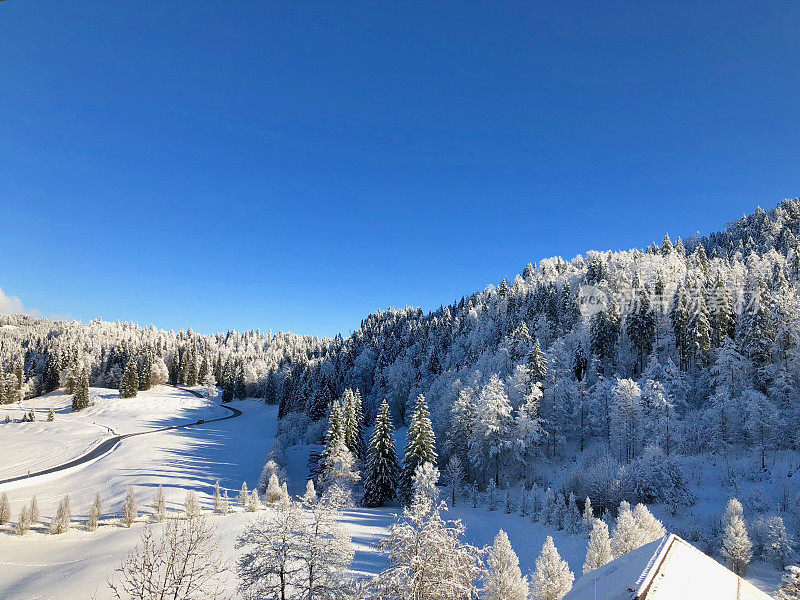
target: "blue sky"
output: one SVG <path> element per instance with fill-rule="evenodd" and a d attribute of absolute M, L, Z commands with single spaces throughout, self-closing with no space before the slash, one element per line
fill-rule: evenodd
<path fill-rule="evenodd" d="M 430 309 L 519 272 L 528 261 L 555 255 L 569 257 L 586 250 L 643 246 L 662 237 L 712 231 L 759 204 L 767 208 L 800 193 L 800 2 L 543 3 L 231 2 L 55 2 L 10 0 L 0 3 L 0 286 L 30 309 L 87 320 L 98 317 L 202 331 L 259 328 L 326 335 L 353 330 L 367 313 L 379 307 L 414 305 Z"/>

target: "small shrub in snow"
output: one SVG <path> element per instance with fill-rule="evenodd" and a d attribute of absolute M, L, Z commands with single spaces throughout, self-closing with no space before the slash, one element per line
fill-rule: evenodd
<path fill-rule="evenodd" d="M 277 474 L 273 472 L 270 476 L 265 495 L 265 501 L 269 504 L 274 504 L 282 500 L 283 494 Z"/>
<path fill-rule="evenodd" d="M 59 503 L 56 515 L 50 523 L 50 530 L 51 534 L 61 534 L 67 532 L 70 526 L 71 514 L 69 495 L 65 495 Z"/>
<path fill-rule="evenodd" d="M 99 493 L 97 493 L 92 504 L 90 508 L 89 518 L 87 522 L 87 527 L 88 531 L 94 531 L 97 529 L 102 512 L 102 505 Z"/>
<path fill-rule="evenodd" d="M 219 481 L 216 481 L 214 487 L 213 500 L 214 512 L 219 513 L 221 512 L 222 497 L 220 492 Z"/>
<path fill-rule="evenodd" d="M 49 422 L 53 422 L 54 420 L 54 409 L 52 408 L 50 408 L 48 413 L 47 420 Z"/>
<path fill-rule="evenodd" d="M 40 519 L 40 515 L 39 511 L 38 502 L 35 495 L 31 499 L 29 509 L 29 515 L 31 524 L 34 525 L 38 523 Z"/>
<path fill-rule="evenodd" d="M 249 495 L 248 493 L 248 489 L 246 481 L 244 480 L 239 494 L 238 501 L 242 508 L 247 509 L 247 503 Z"/>
<path fill-rule="evenodd" d="M 9 500 L 6 492 L 0 494 L 0 525 L 7 523 L 11 517 L 11 512 Z"/>
<path fill-rule="evenodd" d="M 261 504 L 259 496 L 257 490 L 252 490 L 249 495 L 247 506 L 247 510 L 250 512 L 256 512 L 261 509 Z"/>
<path fill-rule="evenodd" d="M 138 515 L 138 505 L 134 487 L 130 487 L 127 492 L 123 508 L 123 515 L 122 522 L 127 527 L 131 527 Z"/>
<path fill-rule="evenodd" d="M 199 516 L 200 512 L 200 506 L 197 494 L 193 491 L 188 491 L 186 494 L 184 504 L 184 513 L 187 520 L 191 520 Z"/>
<path fill-rule="evenodd" d="M 159 485 L 155 496 L 152 503 L 152 507 L 156 521 L 160 523 L 163 522 L 166 517 L 166 503 L 162 485 Z"/>

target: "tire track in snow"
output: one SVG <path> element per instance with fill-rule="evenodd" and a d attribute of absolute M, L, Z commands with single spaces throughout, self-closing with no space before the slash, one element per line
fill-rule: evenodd
<path fill-rule="evenodd" d="M 103 441 L 87 453 L 77 458 L 53 467 L 25 475 L 0 480 L 0 486 L 9 483 L 25 480 L 32 480 L 36 477 L 50 474 L 75 467 L 100 458 L 111 451 L 126 438 L 166 431 L 191 427 L 198 425 L 235 418 L 244 414 L 240 410 L 221 403 L 218 405 L 232 412 L 232 414 L 212 419 L 203 419 L 190 423 L 169 426 L 151 430 L 114 436 Z M 202 394 L 194 390 L 174 386 L 178 389 L 200 398 L 206 398 Z"/>

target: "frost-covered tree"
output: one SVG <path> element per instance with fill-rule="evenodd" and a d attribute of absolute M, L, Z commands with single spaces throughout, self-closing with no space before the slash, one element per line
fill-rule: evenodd
<path fill-rule="evenodd" d="M 247 504 L 247 512 L 258 512 L 261 508 L 261 501 L 257 490 L 254 489 L 250 492 Z M 280 495 L 278 501 L 283 498 L 283 492 L 281 489 Z"/>
<path fill-rule="evenodd" d="M 29 512 L 29 507 L 24 504 L 22 508 L 21 508 L 18 520 L 15 530 L 16 535 L 23 536 L 29 531 L 31 526 L 31 522 Z"/>
<path fill-rule="evenodd" d="M 77 374 L 76 380 L 72 389 L 73 396 L 72 403 L 72 410 L 76 412 L 85 409 L 89 404 L 89 376 L 88 371 L 85 367 L 81 367 Z M 52 421 L 49 414 L 48 416 L 48 420 Z"/>
<path fill-rule="evenodd" d="M 66 532 L 70 527 L 71 517 L 71 513 L 69 496 L 65 494 L 60 501 L 57 510 L 56 515 L 52 520 L 50 524 L 50 534 L 61 534 Z"/>
<path fill-rule="evenodd" d="M 307 508 L 312 506 L 316 503 L 318 499 L 316 490 L 314 484 L 313 480 L 309 479 L 307 483 L 305 492 L 301 499 L 303 505 Z"/>
<path fill-rule="evenodd" d="M 782 578 L 781 585 L 775 596 L 775 600 L 800 600 L 800 567 L 796 566 L 786 566 L 784 574 Z"/>
<path fill-rule="evenodd" d="M 156 521 L 160 523 L 163 522 L 166 517 L 166 501 L 162 485 L 160 483 L 151 505 Z"/>
<path fill-rule="evenodd" d="M 138 505 L 135 490 L 133 487 L 129 487 L 127 491 L 123 507 L 123 513 L 122 522 L 126 527 L 130 527 L 136 519 L 138 515 Z"/>
<path fill-rule="evenodd" d="M 402 519 L 390 526 L 388 537 L 378 545 L 387 556 L 388 566 L 376 579 L 374 599 L 379 600 L 415 600 L 423 598 L 435 598 L 443 600 L 472 600 L 476 595 L 476 585 L 483 572 L 480 550 L 461 541 L 465 530 L 461 521 L 445 521 L 441 515 L 444 505 L 432 506 L 426 503 L 415 503 L 404 508 Z"/>
<path fill-rule="evenodd" d="M 247 503 L 249 498 L 248 487 L 246 481 L 243 481 L 238 497 L 238 502 L 242 508 L 247 509 Z"/>
<path fill-rule="evenodd" d="M 213 502 L 214 512 L 220 513 L 221 509 L 222 497 L 220 491 L 219 481 L 216 481 L 214 486 L 213 497 Z"/>
<path fill-rule="evenodd" d="M 639 424 L 641 409 L 641 390 L 638 384 L 630 379 L 618 379 L 613 389 L 614 403 L 612 414 L 612 438 L 616 440 L 617 447 L 622 458 L 629 462 L 635 458 L 637 449 L 639 445 Z"/>
<path fill-rule="evenodd" d="M 643 545 L 640 529 L 637 524 L 629 503 L 623 500 L 619 507 L 614 530 L 611 540 L 611 546 L 614 558 L 618 558 L 623 555 Z"/>
<path fill-rule="evenodd" d="M 528 581 L 522 575 L 519 565 L 519 560 L 513 549 L 506 533 L 501 529 L 495 538 L 493 544 L 489 550 L 487 561 L 488 572 L 486 578 L 482 597 L 486 600 L 527 600 L 529 593 Z"/>
<path fill-rule="evenodd" d="M 95 531 L 98 527 L 100 518 L 102 515 L 102 502 L 99 493 L 97 493 L 90 508 L 89 514 L 89 518 L 87 522 L 87 529 L 90 531 Z"/>
<path fill-rule="evenodd" d="M 584 502 L 584 509 L 582 515 L 584 526 L 587 531 L 590 531 L 592 528 L 594 523 L 595 517 L 593 509 L 590 498 L 587 496 Z"/>
<path fill-rule="evenodd" d="M 469 441 L 470 459 L 476 471 L 492 476 L 496 485 L 500 485 L 500 470 L 507 464 L 514 433 L 511 405 L 506 392 L 505 387 L 498 374 L 494 374 L 483 388 L 478 399 L 478 408 L 472 437 Z"/>
<path fill-rule="evenodd" d="M 152 600 L 156 598 L 179 598 L 183 600 L 220 600 L 227 596 L 224 574 L 227 567 L 219 553 L 216 529 L 204 518 L 188 520 L 170 519 L 159 531 L 148 525 L 142 532 L 139 543 L 124 559 L 109 583 L 113 596 L 119 600 Z"/>
<path fill-rule="evenodd" d="M 583 567 L 584 574 L 596 569 L 612 561 L 614 558 L 611 547 L 611 543 L 607 524 L 600 519 L 594 519 L 592 524 L 585 561 Z"/>
<path fill-rule="evenodd" d="M 200 506 L 199 499 L 196 492 L 191 490 L 186 493 L 184 501 L 184 515 L 187 520 L 191 520 L 199 517 L 201 511 Z"/>
<path fill-rule="evenodd" d="M 322 461 L 319 482 L 324 495 L 332 491 L 348 505 L 352 504 L 353 492 L 361 477 L 356 468 L 355 458 L 345 443 L 344 436 L 340 436 L 334 439 L 334 445 Z"/>
<path fill-rule="evenodd" d="M 40 515 L 38 503 L 36 496 L 34 495 L 31 499 L 29 507 L 29 515 L 32 526 L 36 524 L 40 521 Z"/>
<path fill-rule="evenodd" d="M 449 491 L 450 502 L 451 506 L 455 506 L 457 497 L 463 487 L 465 474 L 462 460 L 456 455 L 452 455 L 448 461 L 445 470 L 445 478 Z"/>
<path fill-rule="evenodd" d="M 726 560 L 729 568 L 738 575 L 744 577 L 747 573 L 752 555 L 752 546 L 744 520 L 741 504 L 735 499 L 731 499 L 727 506 L 723 520 L 724 526 L 721 549 L 721 553 Z"/>
<path fill-rule="evenodd" d="M 399 472 L 399 467 L 392 423 L 387 402 L 383 400 L 375 424 L 375 428 L 370 440 L 364 472 L 364 497 L 363 501 L 365 506 L 380 506 L 396 497 Z"/>
<path fill-rule="evenodd" d="M 783 519 L 779 516 L 774 516 L 767 520 L 768 536 L 766 551 L 767 558 L 777 567 L 784 569 L 793 556 L 794 548 L 794 542 L 787 532 Z"/>
<path fill-rule="evenodd" d="M 415 475 L 413 486 L 413 501 L 417 503 L 427 502 L 425 503 L 435 504 L 438 500 L 439 495 L 437 485 L 440 475 L 438 470 L 432 463 L 424 463 L 419 466 Z"/>
<path fill-rule="evenodd" d="M 3 492 L 0 496 L 0 525 L 7 523 L 11 517 L 11 513 L 10 504 L 7 493 Z"/>
<path fill-rule="evenodd" d="M 560 600 L 571 590 L 575 575 L 570 570 L 567 562 L 562 560 L 554 544 L 552 537 L 548 536 L 536 561 L 535 566 L 530 578 L 531 584 L 531 599 L 536 600 Z"/>
<path fill-rule="evenodd" d="M 766 469 L 766 453 L 774 447 L 773 436 L 778 427 L 778 413 L 776 407 L 765 394 L 755 390 L 746 390 L 742 397 L 746 412 L 746 427 L 759 449 L 762 470 Z"/>
<path fill-rule="evenodd" d="M 419 466 L 426 463 L 436 465 L 437 457 L 435 446 L 435 438 L 427 404 L 424 397 L 421 393 L 416 400 L 410 426 L 408 430 L 400 480 L 399 493 L 401 499 L 407 503 L 411 500 L 413 492 L 413 480 Z"/>
<path fill-rule="evenodd" d="M 636 525 L 639 530 L 639 544 L 643 545 L 664 537 L 666 535 L 666 531 L 662 523 L 652 515 L 648 508 L 644 504 L 638 503 L 633 510 L 633 515 Z"/>

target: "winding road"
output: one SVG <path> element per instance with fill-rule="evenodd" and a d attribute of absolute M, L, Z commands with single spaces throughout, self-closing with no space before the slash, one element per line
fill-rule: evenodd
<path fill-rule="evenodd" d="M 0 485 L 61 471 L 92 461 L 108 453 L 122 441 L 127 438 L 175 429 L 191 427 L 198 425 L 221 421 L 238 417 L 242 415 L 242 411 L 225 404 L 219 405 L 233 413 L 223 417 L 192 422 L 180 425 L 175 425 L 146 431 L 113 436 L 101 442 L 87 453 L 81 456 L 62 464 L 28 474 L 0 480 Z M 206 398 L 200 392 L 176 386 L 176 388 L 200 398 Z"/>

